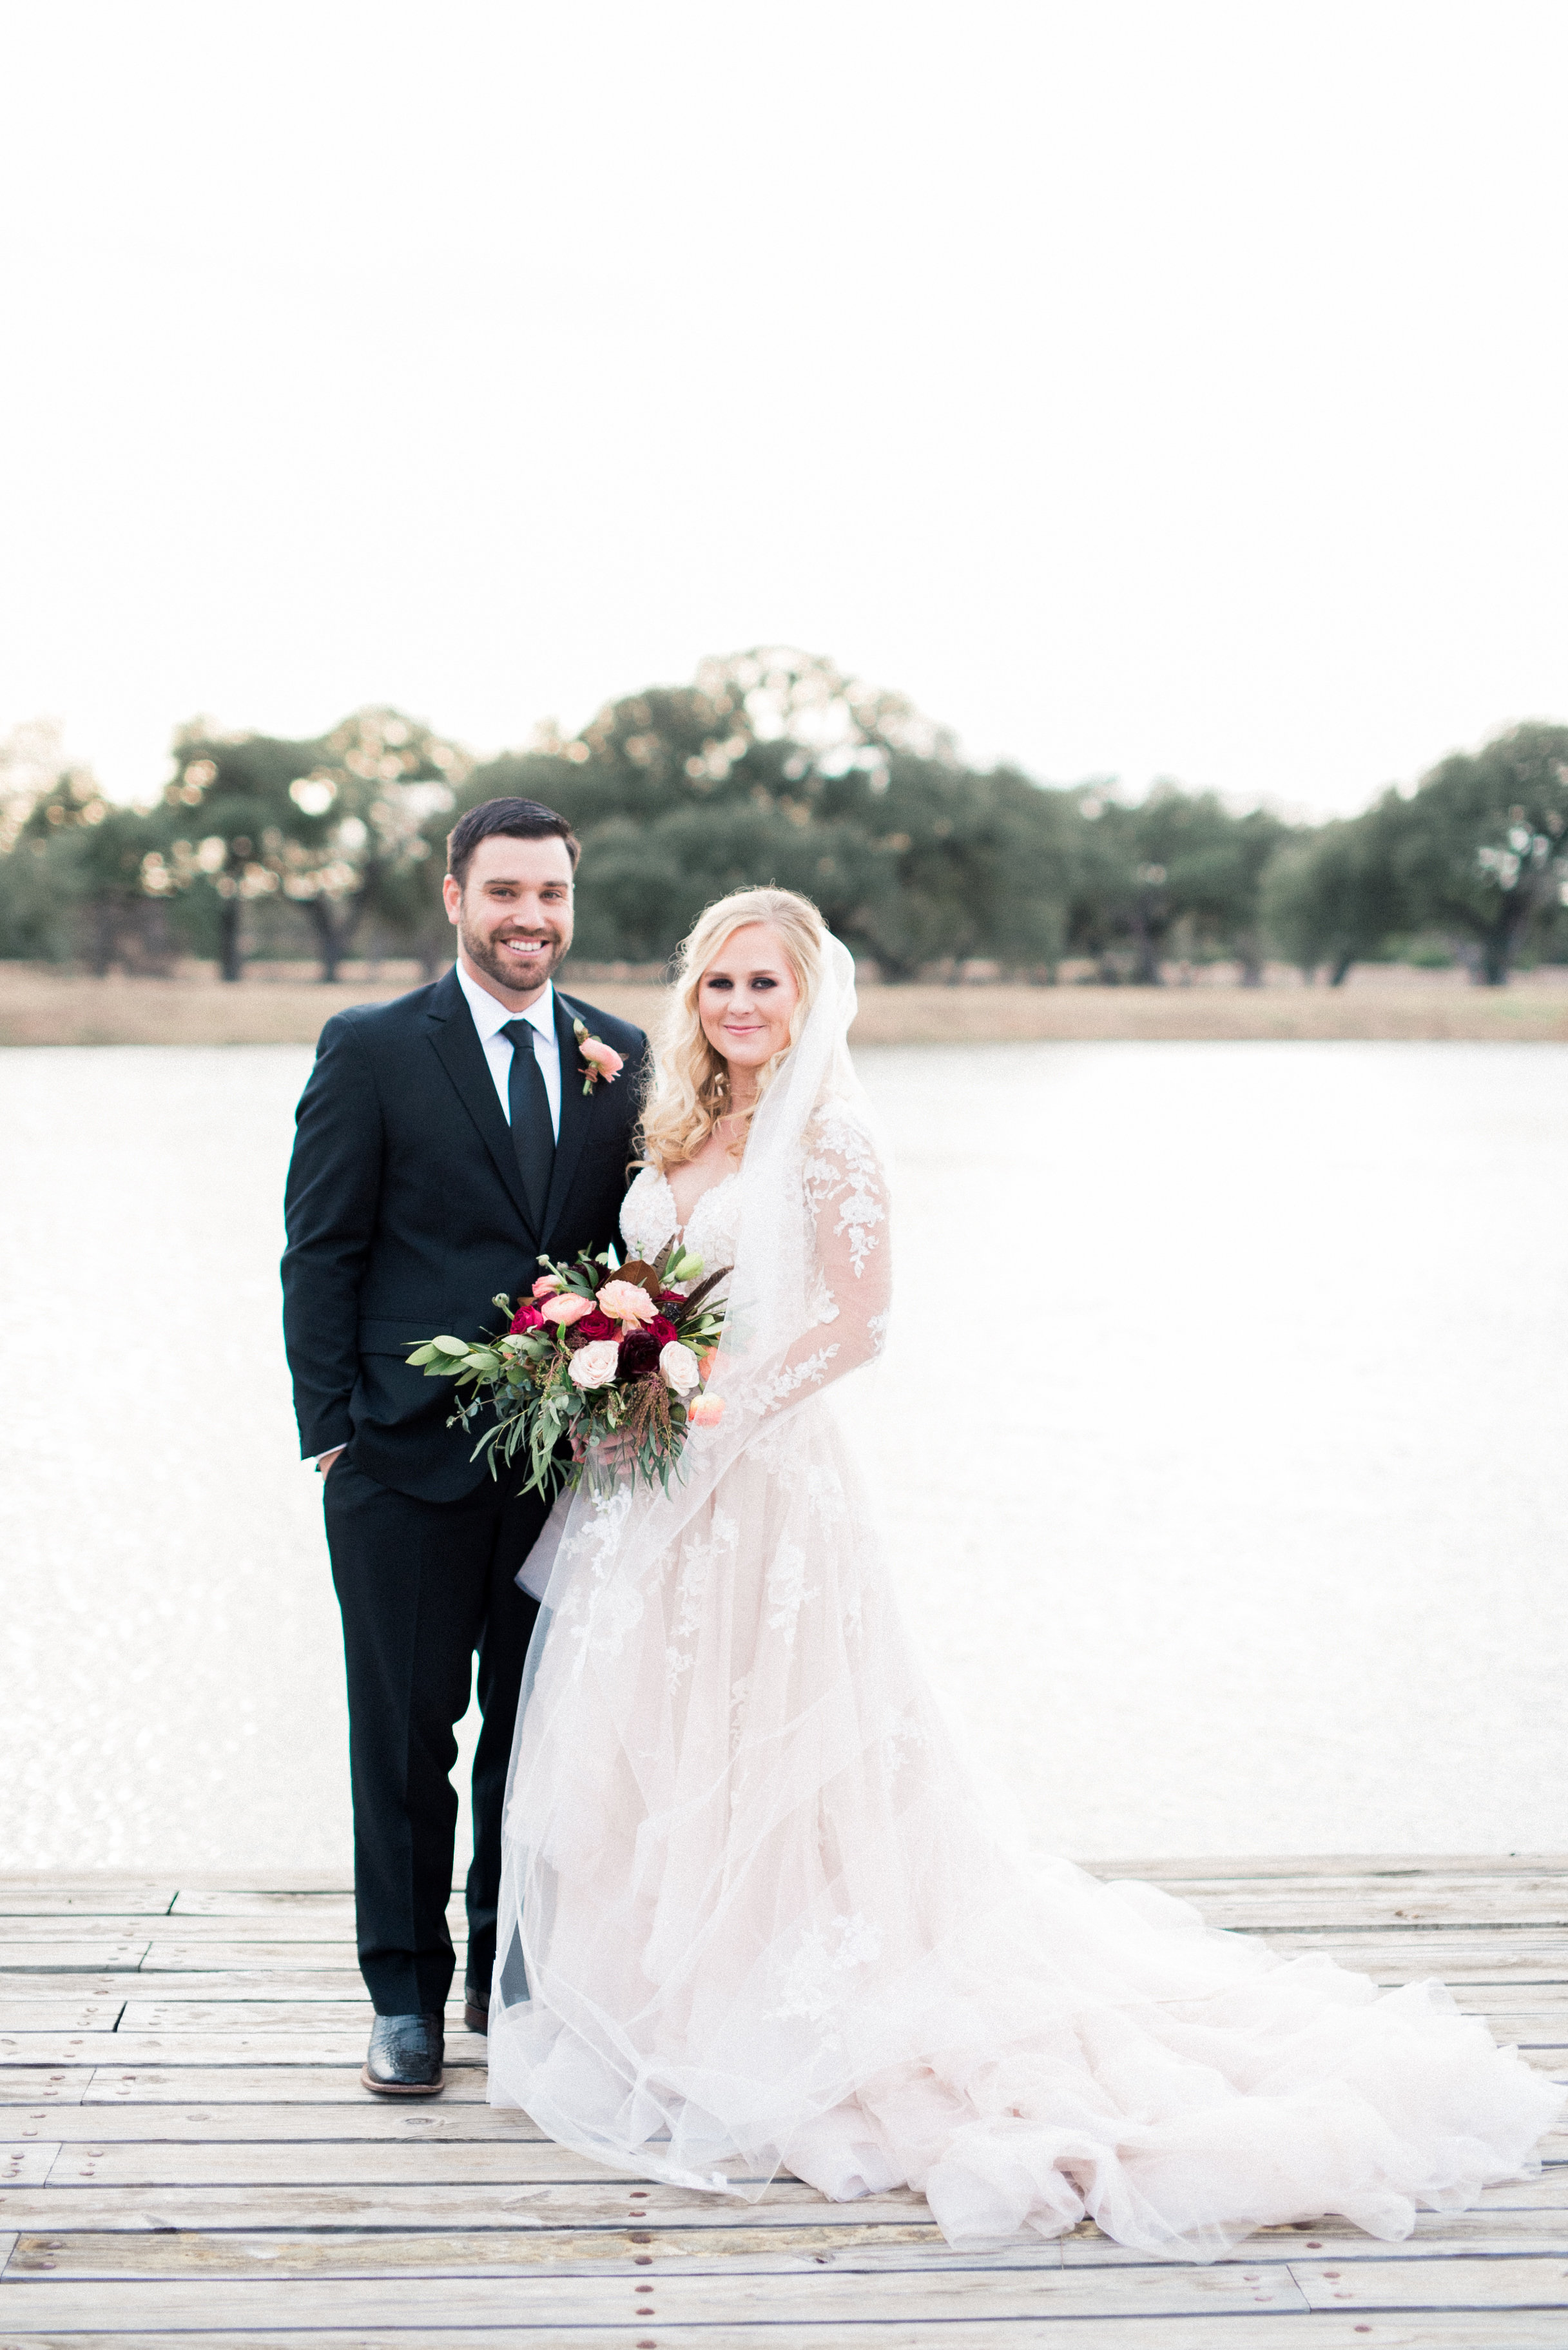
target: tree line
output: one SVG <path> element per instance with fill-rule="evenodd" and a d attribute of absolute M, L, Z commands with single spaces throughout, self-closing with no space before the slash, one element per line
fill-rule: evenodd
<path fill-rule="evenodd" d="M 365 709 L 306 742 L 188 724 L 174 736 L 171 775 L 152 805 L 112 804 L 46 728 L 22 729 L 0 753 L 0 956 L 158 969 L 180 954 L 210 955 L 235 981 L 251 954 L 313 949 L 324 981 L 354 951 L 413 954 L 433 972 L 451 954 L 440 889 L 446 832 L 463 806 L 505 793 L 542 799 L 569 816 L 583 841 L 575 950 L 582 960 L 662 962 L 707 902 L 732 888 L 771 880 L 810 895 L 837 933 L 894 982 L 977 964 L 1046 983 L 1074 956 L 1106 983 L 1160 984 L 1174 966 L 1229 962 L 1254 983 L 1272 956 L 1337 985 L 1357 962 L 1401 956 L 1463 962 L 1480 983 L 1501 985 L 1523 958 L 1568 959 L 1568 727 L 1532 722 L 1443 760 L 1411 789 L 1390 788 L 1363 815 L 1311 827 L 1163 782 L 1135 801 L 1106 781 L 1044 787 L 1010 764 L 976 768 L 908 701 L 795 651 L 764 649 L 704 663 L 690 686 L 652 688 L 609 703 L 574 737 L 545 728 L 530 749 L 479 763 L 459 743 L 391 708 Z"/>

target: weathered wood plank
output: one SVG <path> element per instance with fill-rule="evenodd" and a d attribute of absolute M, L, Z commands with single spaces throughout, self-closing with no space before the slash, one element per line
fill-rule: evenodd
<path fill-rule="evenodd" d="M 684 2274 L 817 2269 L 997 2270 L 1084 2269 L 1156 2265 L 1098 2237 L 1048 2241 L 1030 2235 L 984 2255 L 952 2251 L 921 2205 L 868 2218 L 832 2205 L 738 2214 L 728 2228 L 671 2223 L 667 2214 L 647 2211 L 648 2225 L 628 2226 L 624 2209 L 573 2225 L 562 2201 L 546 2223 L 530 2213 L 525 2226 L 492 2189 L 483 2220 L 469 2213 L 439 2226 L 433 2213 L 408 2217 L 411 2202 L 341 2194 L 304 2224 L 280 2217 L 285 2197 L 276 2191 L 247 2216 L 224 2221 L 211 2198 L 197 2225 L 168 2216 L 182 2205 L 162 2196 L 137 2223 L 104 2229 L 68 2216 L 57 2222 L 55 2207 L 105 2198 L 36 2193 L 5 2198 L 4 2218 L 16 2231 L 14 2271 L 68 2277 L 223 2276 L 307 2277 L 556 2272 Z M 1324 2274 L 1357 2262 L 1399 2256 L 1433 2265 L 1473 2255 L 1561 2262 L 1568 2250 L 1568 2219 L 1557 2214 L 1555 2227 L 1494 2229 L 1487 2239 L 1461 2226 L 1394 2249 L 1355 2233 L 1314 2240 Z M 1270 2230 L 1254 2238 L 1226 2266 L 1275 2271 L 1302 2256 L 1302 2239 L 1291 2230 Z M 383 2220 L 364 2217 L 366 2207 L 389 2213 Z"/>
<path fill-rule="evenodd" d="M 31 2141 L 0 2139 L 0 2187 L 40 2188 L 47 2179 L 60 2148 L 58 2142 L 41 2139 Z"/>
<path fill-rule="evenodd" d="M 335 1973 L 347 1990 L 361 1981 L 354 1940 L 313 1942 L 276 1941 L 179 1941 L 156 1936 L 138 1963 L 142 1975 L 240 1970 L 249 1974 Z M 461 1983 L 462 1950 L 459 1949 L 457 1976 Z"/>
<path fill-rule="evenodd" d="M 33 1970 L 0 1971 L 0 1998 L 16 2001 L 69 2002 L 93 2000 L 122 2001 L 138 1988 L 133 1981 L 128 1983 L 124 1974 L 85 1974 Z M 160 1984 L 157 1995 L 164 1995 Z"/>
<path fill-rule="evenodd" d="M 1537 2210 L 1507 2210 L 1490 2203 L 1464 2213 L 1419 2213 L 1412 2237 L 1392 2244 L 1336 2220 L 1261 2229 L 1231 2257 L 1237 2262 L 1280 2261 L 1295 2264 L 1308 2253 L 1336 2263 L 1403 2259 L 1428 2261 L 1465 2257 L 1568 2257 L 1568 2199 Z M 1088 2222 L 1062 2239 L 1064 2262 L 1076 2268 L 1147 2265 L 1149 2254 L 1116 2245 Z M 51 2193 L 29 2198 L 28 2209 L 49 2206 Z M 19 2216 L 19 2210 L 11 2216 L 25 2230 L 39 2223 Z"/>
<path fill-rule="evenodd" d="M 336 2036 L 350 2032 L 361 2040 L 367 2036 L 374 2012 L 369 1997 L 304 2002 L 280 2000 L 166 2001 L 160 1996 L 157 2000 L 131 2000 L 125 2006 L 117 2029 L 122 2033 L 213 2033 L 252 2031 L 286 2032 L 301 2035 L 322 2033 Z M 449 2004 L 447 2040 L 469 2038 L 462 2024 L 462 1999 Z M 1563 2017 L 1568 2026 L 1567 2005 Z"/>
<path fill-rule="evenodd" d="M 202 1918 L 258 1916 L 287 1919 L 331 1918 L 353 1929 L 354 1902 L 351 1891 L 333 1892 L 273 1889 L 234 1886 L 178 1892 L 171 1914 L 178 1918 Z"/>
<path fill-rule="evenodd" d="M 149 1948 L 147 1937 L 51 1939 L 41 1936 L 21 1938 L 0 1935 L 0 1979 L 15 1971 L 48 1970 L 52 1972 L 101 1973 L 139 1968 Z"/>
<path fill-rule="evenodd" d="M 80 2030 L 113 2033 L 124 2003 L 122 1997 L 74 2000 L 67 1995 L 55 2000 L 12 2001 L 0 1996 L 0 2036 L 39 2032 L 57 2033 L 67 2031 Z M 61 1978 L 62 1985 L 71 1979 Z"/>
<path fill-rule="evenodd" d="M 354 1948 L 355 1929 L 352 1912 L 337 1908 L 315 1914 L 269 1910 L 234 1916 L 172 1913 L 150 1922 L 152 1939 L 161 1946 L 182 1949 L 211 1944 L 247 1946 L 294 1945 L 305 1950 L 327 1943 Z"/>
<path fill-rule="evenodd" d="M 12 2068 L 0 2072 L 0 2085 L 9 2104 L 36 2107 L 80 2105 L 93 2076 L 92 2067 L 52 2067 Z M 14 2128 L 8 2134 L 20 2137 L 26 2133 Z"/>
<path fill-rule="evenodd" d="M 81 1946 L 146 1949 L 154 1930 L 168 1929 L 170 1921 L 165 1918 L 135 1917 L 121 1919 L 87 1916 L 13 1916 L 0 1919 L 0 1953 L 18 1952 L 17 1963 L 32 1967 L 41 1964 L 52 1967 L 57 1962 L 38 1958 L 38 1950 L 62 1947 L 69 1950 Z"/>
<path fill-rule="evenodd" d="M 102 2064 L 92 2073 L 78 2101 L 87 2104 L 192 2105 L 199 2102 L 238 2106 L 283 2103 L 356 2105 L 371 2099 L 358 2077 L 364 2050 L 342 2067 L 272 2064 L 257 2067 L 142 2066 L 125 2068 Z M 441 2095 L 442 2104 L 485 2103 L 485 2074 L 480 2066 L 452 2068 Z M 39 2095 L 32 2087 L 21 2091 L 12 2086 L 10 2074 L 0 2073 L 0 2082 L 14 2102 Z"/>
<path fill-rule="evenodd" d="M 855 2334 L 826 2341 L 810 2324 L 787 2328 L 771 2324 L 671 2325 L 665 2321 L 574 2327 L 569 2335 L 550 2337 L 514 2323 L 484 2330 L 482 2350 L 629 2350 L 641 2340 L 652 2350 L 841 2350 L 851 2342 L 859 2350 L 1218 2350 L 1221 2343 L 1230 2350 L 1563 2350 L 1561 2313 L 1490 2313 L 1481 2336 L 1471 2314 L 1379 2314 L 1374 2326 L 1334 2313 L 1250 2317 L 1243 2334 L 1230 2323 L 1217 2337 L 1213 2314 L 1133 2320 L 1111 2336 L 1102 2322 L 1050 2316 L 1048 2332 L 1000 2330 L 991 2322 L 913 2319 L 857 2324 Z M 224 2330 L 221 2350 L 407 2350 L 409 2334 L 355 2324 L 351 2332 L 291 2328 L 286 2331 Z M 168 2332 L 19 2333 L 12 2329 L 0 2335 L 0 2350 L 171 2350 Z M 420 2350 L 480 2350 L 473 2331 L 431 2324 L 419 2332 Z"/>
<path fill-rule="evenodd" d="M 1568 1880 L 1540 1887 L 1520 1887 L 1500 1879 L 1490 1900 L 1471 1899 L 1469 1887 L 1328 1888 L 1294 1897 L 1237 1893 L 1194 1899 L 1206 1925 L 1259 1935 L 1282 1930 L 1299 1934 L 1314 1929 L 1339 1934 L 1369 1933 L 1401 1925 L 1439 1930 L 1491 1931 L 1511 1928 L 1559 1930 L 1568 1927 Z"/>
<path fill-rule="evenodd" d="M 167 1914 L 179 1890 L 173 1884 L 152 1881 L 117 1883 L 94 1888 L 80 1885 L 52 1885 L 44 1879 L 26 1887 L 0 1879 L 0 1918 L 78 1917 L 115 1919 Z"/>
<path fill-rule="evenodd" d="M 1543 1940 L 1521 1937 L 1519 1941 L 1435 1946 L 1425 1936 L 1414 1937 L 1402 1947 L 1379 1941 L 1369 1948 L 1355 1949 L 1307 1938 L 1295 1941 L 1289 1937 L 1271 1936 L 1268 1944 L 1279 1956 L 1290 1958 L 1319 1953 L 1350 1971 L 1367 1975 L 1385 1988 L 1421 1980 L 1439 1979 L 1452 1988 L 1509 1983 L 1554 1985 L 1568 1981 L 1568 1952 L 1563 1937 Z"/>
<path fill-rule="evenodd" d="M 123 2064 L 219 2066 L 225 2065 L 358 2066 L 365 2059 L 369 2025 L 349 2031 L 326 2030 L 306 2033 L 265 2031 L 140 2032 L 33 2032 L 0 2033 L 0 2068 L 40 2064 L 98 2064 L 118 2061 Z M 486 2062 L 485 2037 L 461 2031 L 445 2035 L 446 2069 Z"/>
<path fill-rule="evenodd" d="M 0 2139 L 21 2142 L 51 2137 L 68 2143 L 202 2142 L 362 2140 L 409 2142 L 543 2140 L 537 2127 L 521 2112 L 466 2102 L 381 2099 L 362 2093 L 358 2103 L 198 2105 L 0 2106 Z"/>
<path fill-rule="evenodd" d="M 877 2320 L 1116 2318 L 1204 2314 L 1214 2319 L 1307 2308 L 1304 2298 L 1285 2270 L 1168 2267 L 1077 2272 L 1064 2269 L 840 2274 L 831 2271 L 753 2276 L 660 2274 L 652 2299 L 661 2324 L 861 2324 Z M 561 2278 L 535 2272 L 524 2276 L 318 2280 L 265 2279 L 265 2317 L 272 2328 L 339 2325 L 426 2333 L 432 2326 L 625 2324 L 652 2309 L 629 2279 L 616 2276 Z M 5 2276 L 0 2282 L 0 2328 L 164 2328 L 168 2333 L 254 2325 L 264 2314 L 257 2282 L 207 2282 L 177 2277 L 98 2282 Z"/>
<path fill-rule="evenodd" d="M 9 2274 L 71 2279 L 314 2279 L 498 2275 L 620 2275 L 656 2289 L 667 2272 L 683 2275 L 832 2272 L 851 2274 L 877 2271 L 973 2272 L 976 2258 L 950 2250 L 934 2223 L 904 2219 L 872 2226 L 864 2222 L 675 2231 L 665 2237 L 649 2229 L 447 2230 L 275 2232 L 215 2231 L 17 2232 Z M 989 2271 L 1057 2271 L 1062 2266 L 1060 2244 L 1035 2237 L 985 2262 Z"/>
<path fill-rule="evenodd" d="M 153 1976 L 142 1969 L 142 1980 L 127 1982 L 121 1978 L 112 1979 L 121 1996 L 155 2000 L 162 2005 L 185 2002 L 223 2003 L 232 2001 L 292 2004 L 348 2002 L 369 2004 L 358 1968 L 291 1970 L 282 1969 L 231 1970 L 181 1970 Z M 449 2012 L 462 2008 L 462 1983 L 458 1981 L 449 2000 Z M 17 1978 L 0 1975 L 0 1987 L 9 1992 Z"/>
<path fill-rule="evenodd" d="M 524 2185 L 445 2181 L 438 2185 L 355 2187 L 12 2187 L 0 2193 L 0 2215 L 8 2226 L 50 2235 L 81 2232 L 286 2229 L 434 2230 L 527 2230 L 546 2237 L 567 2231 L 624 2232 L 630 2226 L 671 2236 L 809 2225 L 815 2229 L 930 2226 L 925 2202 L 908 2192 L 850 2205 L 831 2205 L 799 2182 L 775 2182 L 759 2205 L 657 2188 L 635 2203 L 626 2184 L 583 2182 Z"/>
<path fill-rule="evenodd" d="M 1357 1855 L 1221 1856 L 1085 1860 L 1075 1864 L 1090 1874 L 1105 1879 L 1137 1877 L 1158 1883 L 1300 1880 L 1438 1877 L 1568 1877 L 1568 1854 L 1519 1854 L 1471 1856 Z"/>
<path fill-rule="evenodd" d="M 1552 2309 L 1561 2313 L 1564 2334 L 1568 2336 L 1568 2261 L 1556 2253 L 1538 2258 L 1337 2261 L 1328 2264 L 1298 2260 L 1290 2270 L 1312 2308 L 1364 2310 L 1453 2308 L 1480 2311 L 1515 2308 Z"/>
<path fill-rule="evenodd" d="M 639 2188 L 646 2183 L 635 2171 L 617 2171 L 535 2135 L 509 2140 L 432 2141 L 427 2145 L 358 2140 L 331 2141 L 126 2142 L 63 2143 L 51 2177 L 52 2188 L 79 2185 L 144 2187 L 176 2185 L 239 2186 L 395 2183 L 424 2185 L 483 2181 L 520 2185 L 623 2180 Z"/>
<path fill-rule="evenodd" d="M 168 1926 L 194 1931 L 209 1926 L 244 1939 L 257 1931 L 269 1939 L 275 1933 L 321 1939 L 327 1932 L 352 1937 L 356 1924 L 353 1894 L 305 1893 L 234 1888 L 180 1892 L 168 1914 Z M 449 1930 L 454 1933 L 466 1930 L 466 1908 L 461 1890 L 450 1898 L 446 1912 Z"/>

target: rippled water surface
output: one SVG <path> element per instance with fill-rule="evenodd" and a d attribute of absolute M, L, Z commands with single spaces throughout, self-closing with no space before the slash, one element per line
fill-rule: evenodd
<path fill-rule="evenodd" d="M 1563 1335 L 1568 1320 L 1568 1051 L 1552 1046 L 1226 1045 L 909 1048 L 864 1056 L 898 1170 L 901 1309 L 889 1364 L 846 1404 L 885 1496 L 895 1568 L 939 1681 L 1020 1794 L 1040 1841 L 1075 1855 L 1546 1849 L 1568 1846 Z M 17 1050 L 0 1057 L 5 1304 L 0 1866 L 343 1866 L 349 1831 L 340 1648 L 313 1476 L 297 1464 L 278 1325 L 279 1192 L 307 1053 L 294 1048 Z"/>

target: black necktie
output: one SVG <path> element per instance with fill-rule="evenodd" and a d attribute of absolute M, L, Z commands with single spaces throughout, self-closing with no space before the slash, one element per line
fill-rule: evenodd
<path fill-rule="evenodd" d="M 535 1030 L 529 1022 L 520 1019 L 507 1023 L 500 1031 L 514 1046 L 508 1083 L 508 1101 L 513 1145 L 536 1236 L 542 1240 L 556 1149 L 548 1096 L 535 1049 Z"/>

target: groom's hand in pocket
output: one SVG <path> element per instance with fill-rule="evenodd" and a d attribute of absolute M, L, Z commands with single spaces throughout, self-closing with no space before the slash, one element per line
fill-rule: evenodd
<path fill-rule="evenodd" d="M 317 1464 L 317 1469 L 324 1481 L 330 1471 L 332 1467 L 345 1448 L 339 1447 L 318 1457 Z"/>

